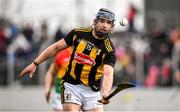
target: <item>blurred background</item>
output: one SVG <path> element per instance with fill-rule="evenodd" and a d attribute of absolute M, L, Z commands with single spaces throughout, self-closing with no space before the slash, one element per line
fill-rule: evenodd
<path fill-rule="evenodd" d="M 116 50 L 117 62 L 115 68 L 114 81 L 114 85 L 119 82 L 132 82 L 138 86 L 134 89 L 124 90 L 112 99 L 110 104 L 105 106 L 105 111 L 123 111 L 127 110 L 134 111 L 180 111 L 180 106 L 178 102 L 180 99 L 180 20 L 180 0 L 0 0 L 0 111 L 50 111 L 51 109 L 50 105 L 46 103 L 44 95 L 44 77 L 48 67 L 52 60 L 50 59 L 39 66 L 37 71 L 32 79 L 27 76 L 20 79 L 18 76 L 21 70 L 33 61 L 38 54 L 47 47 L 54 42 L 65 36 L 68 32 L 77 27 L 91 26 L 96 13 L 102 7 L 107 8 L 115 12 L 116 16 L 115 28 L 112 37 Z M 122 18 L 127 18 L 129 22 L 128 26 L 120 26 L 118 21 Z"/>

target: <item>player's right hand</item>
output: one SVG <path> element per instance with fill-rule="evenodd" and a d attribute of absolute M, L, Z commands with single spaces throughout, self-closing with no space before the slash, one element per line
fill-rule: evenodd
<path fill-rule="evenodd" d="M 28 73 L 30 78 L 32 78 L 33 74 L 35 73 L 36 69 L 37 66 L 33 63 L 32 63 L 23 70 L 22 71 L 19 76 L 20 77 L 21 77 Z"/>

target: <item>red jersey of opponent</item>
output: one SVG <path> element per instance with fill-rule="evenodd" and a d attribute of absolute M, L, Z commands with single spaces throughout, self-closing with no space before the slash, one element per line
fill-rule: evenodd
<path fill-rule="evenodd" d="M 71 49 L 69 48 L 67 49 L 66 49 L 62 51 L 61 51 L 57 54 L 55 58 L 55 62 L 58 68 L 58 78 L 62 78 L 65 74 L 69 61 L 71 52 Z"/>

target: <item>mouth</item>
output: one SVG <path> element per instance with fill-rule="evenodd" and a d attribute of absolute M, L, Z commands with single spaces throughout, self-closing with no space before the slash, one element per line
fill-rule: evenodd
<path fill-rule="evenodd" d="M 100 29 L 100 32 L 104 33 L 108 33 L 109 32 L 105 29 Z"/>

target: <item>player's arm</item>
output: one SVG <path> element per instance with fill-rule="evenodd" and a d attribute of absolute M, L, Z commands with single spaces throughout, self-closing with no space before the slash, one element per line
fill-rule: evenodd
<path fill-rule="evenodd" d="M 50 66 L 45 76 L 45 93 L 46 101 L 49 102 L 51 90 L 52 86 L 56 71 L 55 63 L 53 62 Z"/>
<path fill-rule="evenodd" d="M 59 51 L 64 49 L 68 47 L 68 46 L 65 40 L 63 39 L 59 40 L 58 42 L 54 43 L 47 48 L 35 59 L 33 63 L 32 63 L 28 66 L 21 72 L 19 76 L 22 77 L 24 74 L 29 73 L 29 74 L 31 78 L 36 70 L 37 65 L 40 64 L 49 58 L 53 56 Z"/>
<path fill-rule="evenodd" d="M 61 40 L 53 44 L 43 51 L 34 61 L 35 62 L 38 64 L 40 64 L 49 58 L 55 55 L 57 52 L 62 50 L 68 47 L 68 46 L 65 41 L 66 40 L 62 39 Z"/>
<path fill-rule="evenodd" d="M 103 73 L 102 88 L 101 90 L 102 94 L 102 98 L 99 102 L 103 103 L 104 104 L 108 104 L 109 102 L 110 101 L 105 99 L 110 93 L 110 91 L 112 87 L 113 81 L 114 67 L 116 59 L 115 54 L 115 52 L 113 51 L 109 53 L 108 53 L 105 58 L 103 62 L 104 64 L 103 69 Z"/>
<path fill-rule="evenodd" d="M 101 92 L 102 90 L 102 95 L 103 99 L 102 100 L 108 96 L 112 87 L 113 81 L 114 68 L 110 65 L 105 64 L 103 68 L 103 77 L 102 84 L 102 88 Z M 105 101 L 105 100 L 100 103 L 102 103 L 106 104 L 110 102 L 109 101 Z"/>
<path fill-rule="evenodd" d="M 49 58 L 55 55 L 57 52 L 62 50 L 68 47 L 68 46 L 72 46 L 73 44 L 73 39 L 75 34 L 75 30 L 73 30 L 69 33 L 68 34 L 65 38 L 64 38 L 55 43 L 54 43 L 47 48 L 35 59 L 33 63 L 32 63 L 28 66 L 21 72 L 19 76 L 22 77 L 24 74 L 29 73 L 29 75 L 31 78 L 36 70 L 37 65 L 40 64 Z"/>

